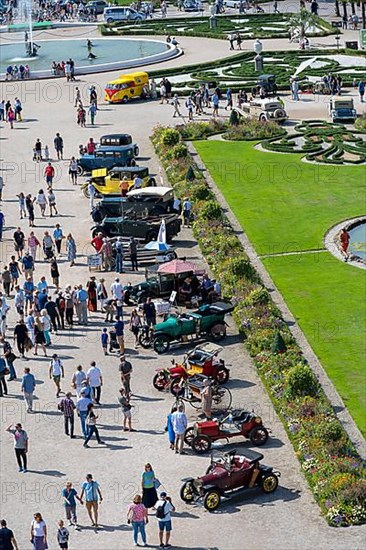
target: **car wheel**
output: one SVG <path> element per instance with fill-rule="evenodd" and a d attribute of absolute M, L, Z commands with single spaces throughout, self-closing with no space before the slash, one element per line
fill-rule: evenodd
<path fill-rule="evenodd" d="M 100 232 L 104 238 L 105 237 L 107 236 L 105 232 L 102 228 L 98 227 L 97 227 L 93 230 L 92 235 L 93 238 L 96 237 Z"/>
<path fill-rule="evenodd" d="M 267 429 L 263 426 L 259 426 L 252 429 L 249 434 L 250 441 L 256 446 L 260 446 L 264 445 L 267 441 L 269 436 Z"/>
<path fill-rule="evenodd" d="M 165 373 L 164 372 L 160 372 L 156 374 L 153 379 L 153 387 L 159 391 L 164 391 L 165 388 L 167 384 L 167 377 Z"/>
<path fill-rule="evenodd" d="M 278 479 L 276 475 L 272 473 L 263 476 L 261 481 L 263 493 L 264 492 L 267 494 L 274 492 L 277 489 L 278 485 Z"/>
<path fill-rule="evenodd" d="M 219 387 L 215 392 L 212 398 L 212 408 L 215 410 L 220 410 L 225 411 L 229 409 L 232 403 L 232 395 L 229 389 L 225 387 Z"/>
<path fill-rule="evenodd" d="M 194 429 L 195 428 L 191 427 L 187 429 L 186 429 L 184 437 L 184 442 L 187 446 L 191 446 L 194 438 Z"/>
<path fill-rule="evenodd" d="M 151 230 L 146 233 L 145 241 L 147 242 L 147 243 L 151 241 L 157 240 L 158 234 L 159 233 L 155 230 Z"/>
<path fill-rule="evenodd" d="M 259 117 L 259 121 L 262 121 L 263 122 L 268 120 L 268 118 L 266 114 L 262 113 L 261 113 Z"/>
<path fill-rule="evenodd" d="M 226 325 L 223 323 L 216 323 L 210 327 L 209 332 L 209 336 L 215 341 L 219 341 L 226 337 Z"/>
<path fill-rule="evenodd" d="M 82 190 L 83 190 L 83 193 L 85 197 L 89 199 L 90 197 L 89 188 L 88 190 L 88 185 L 85 185 Z"/>
<path fill-rule="evenodd" d="M 179 396 L 183 396 L 184 394 L 184 389 L 181 384 L 181 378 L 177 377 L 175 377 L 172 381 L 170 385 L 170 391 L 172 395 L 177 397 Z"/>
<path fill-rule="evenodd" d="M 156 186 L 156 182 L 155 178 L 151 177 L 152 178 L 149 178 L 148 182 L 148 186 L 154 187 Z"/>
<path fill-rule="evenodd" d="M 209 451 L 211 447 L 211 440 L 208 436 L 204 435 L 199 435 L 195 437 L 194 437 L 192 441 L 192 449 L 198 454 L 202 454 Z"/>
<path fill-rule="evenodd" d="M 156 353 L 161 354 L 167 352 L 170 346 L 170 342 L 168 337 L 165 335 L 159 335 L 154 338 L 153 344 L 153 348 Z"/>
<path fill-rule="evenodd" d="M 169 261 L 173 261 L 171 260 L 177 259 L 177 255 L 175 251 L 171 252 L 169 252 L 166 256 L 168 260 Z"/>
<path fill-rule="evenodd" d="M 131 159 L 128 164 L 128 165 L 132 167 L 136 166 L 136 162 L 135 159 Z"/>
<path fill-rule="evenodd" d="M 203 503 L 205 508 L 210 512 L 211 512 L 217 509 L 220 504 L 221 498 L 219 491 L 214 489 L 206 492 Z"/>
<path fill-rule="evenodd" d="M 135 157 L 138 157 L 139 155 L 139 148 L 140 147 L 136 146 L 135 145 L 134 152 Z"/>
<path fill-rule="evenodd" d="M 186 481 L 181 488 L 180 493 L 180 498 L 186 503 L 192 503 L 194 500 L 194 494 L 193 490 L 192 483 L 191 481 Z"/>
<path fill-rule="evenodd" d="M 216 378 L 217 382 L 221 385 L 226 383 L 229 379 L 229 371 L 226 367 L 222 366 L 218 368 L 216 372 Z"/>
<path fill-rule="evenodd" d="M 113 24 L 114 20 L 112 18 L 108 18 L 106 22 L 107 22 L 108 26 L 109 25 Z"/>
<path fill-rule="evenodd" d="M 151 339 L 150 335 L 148 331 L 143 330 L 139 336 L 138 340 L 140 345 L 145 349 L 149 349 L 151 346 Z"/>
<path fill-rule="evenodd" d="M 77 167 L 77 175 L 79 176 L 83 176 L 84 172 L 84 171 L 83 167 L 78 164 Z"/>
<path fill-rule="evenodd" d="M 124 104 L 126 104 L 128 101 L 128 96 L 125 96 L 123 97 L 121 102 Z"/>

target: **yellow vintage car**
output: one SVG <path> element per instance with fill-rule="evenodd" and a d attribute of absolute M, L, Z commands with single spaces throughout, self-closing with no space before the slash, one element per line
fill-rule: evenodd
<path fill-rule="evenodd" d="M 105 88 L 105 101 L 112 103 L 126 103 L 130 100 L 136 98 L 146 99 L 149 95 L 149 78 L 147 73 L 142 71 L 133 73 L 120 75 L 117 79 L 108 82 Z"/>
<path fill-rule="evenodd" d="M 134 179 L 137 175 L 142 181 L 141 187 L 151 187 L 156 185 L 155 179 L 149 175 L 149 169 L 146 167 L 135 166 L 131 167 L 124 166 L 126 167 L 115 167 L 109 171 L 105 168 L 101 169 L 93 170 L 91 179 L 81 187 L 85 197 L 90 198 L 89 187 L 90 182 L 94 187 L 96 192 L 95 196 L 98 197 L 114 195 L 123 196 L 134 186 Z"/>

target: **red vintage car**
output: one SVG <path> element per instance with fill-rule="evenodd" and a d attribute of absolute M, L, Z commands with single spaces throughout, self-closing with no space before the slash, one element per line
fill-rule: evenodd
<path fill-rule="evenodd" d="M 260 461 L 264 458 L 262 454 L 253 451 L 245 450 L 245 454 L 236 454 L 236 450 L 221 455 L 217 458 L 212 458 L 211 463 L 207 470 L 205 475 L 197 478 L 187 478 L 180 491 L 180 496 L 183 501 L 187 503 L 203 502 L 204 506 L 210 513 L 217 509 L 223 497 L 228 498 L 235 494 L 248 488 L 257 487 L 261 488 L 263 492 L 268 494 L 274 492 L 278 486 L 278 479 L 281 475 L 279 471 L 274 471 L 272 467 L 260 464 Z"/>
<path fill-rule="evenodd" d="M 187 429 L 185 435 L 185 441 L 196 453 L 201 454 L 209 451 L 213 442 L 222 439 L 228 440 L 234 437 L 240 436 L 250 440 L 255 445 L 259 446 L 264 445 L 267 441 L 269 436 L 269 432 L 264 426 L 261 418 L 253 412 L 249 412 L 244 410 L 233 410 L 220 419 L 215 419 L 211 421 L 206 421 L 196 422 L 193 427 Z"/>
<path fill-rule="evenodd" d="M 230 373 L 229 369 L 225 365 L 224 360 L 218 358 L 218 354 L 222 351 L 222 347 L 212 344 L 205 344 L 196 347 L 184 357 L 182 363 L 177 363 L 173 360 L 173 367 L 162 369 L 158 369 L 153 379 L 153 384 L 156 389 L 160 391 L 168 390 L 169 386 L 174 394 L 178 391 L 174 388 L 177 388 L 182 378 L 186 379 L 190 376 L 197 374 L 201 374 L 212 378 L 220 384 L 224 384 L 228 381 Z"/>

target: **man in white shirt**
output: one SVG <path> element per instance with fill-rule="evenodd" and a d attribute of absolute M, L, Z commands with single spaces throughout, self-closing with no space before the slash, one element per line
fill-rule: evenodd
<path fill-rule="evenodd" d="M 111 291 L 112 297 L 116 300 L 123 302 L 123 286 L 120 282 L 120 279 L 116 277 L 114 282 L 111 286 Z"/>
<path fill-rule="evenodd" d="M 160 546 L 160 547 L 169 548 L 170 546 L 169 541 L 172 529 L 171 512 L 175 512 L 175 508 L 172 503 L 171 499 L 166 492 L 161 492 L 158 500 L 155 505 L 157 519 L 158 519 Z M 166 540 L 164 544 L 163 542 L 164 530 L 166 533 Z"/>
<path fill-rule="evenodd" d="M 101 371 L 96 365 L 95 360 L 90 363 L 91 366 L 87 372 L 87 378 L 89 385 L 92 389 L 94 401 L 99 405 L 101 396 L 101 390 L 103 383 Z"/>
<path fill-rule="evenodd" d="M 62 363 L 59 358 L 57 354 L 53 354 L 52 358 L 50 362 L 49 376 L 54 382 L 56 386 L 57 391 L 56 393 L 56 397 L 58 397 L 61 392 L 60 381 L 64 376 L 64 369 Z"/>
<path fill-rule="evenodd" d="M 80 398 L 82 387 L 82 382 L 87 379 L 86 378 L 86 374 L 83 370 L 81 365 L 79 365 L 74 373 L 72 377 L 72 385 L 75 389 L 77 394 L 77 397 Z"/>
<path fill-rule="evenodd" d="M 174 433 L 175 433 L 175 452 L 181 454 L 187 454 L 183 450 L 184 438 L 185 432 L 187 428 L 187 417 L 184 411 L 184 406 L 180 405 L 177 410 L 171 415 L 171 419 Z"/>

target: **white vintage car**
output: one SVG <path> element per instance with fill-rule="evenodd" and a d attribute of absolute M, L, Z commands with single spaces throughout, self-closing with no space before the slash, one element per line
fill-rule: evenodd
<path fill-rule="evenodd" d="M 235 108 L 239 116 L 242 116 L 248 118 L 256 118 L 262 121 L 271 120 L 280 123 L 288 119 L 288 116 L 281 101 L 267 98 L 262 100 L 258 98 L 241 104 L 241 107 Z"/>

